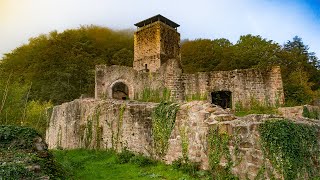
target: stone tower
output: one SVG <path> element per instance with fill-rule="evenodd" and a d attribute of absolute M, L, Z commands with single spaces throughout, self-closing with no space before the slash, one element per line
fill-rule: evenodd
<path fill-rule="evenodd" d="M 158 70 L 162 64 L 166 62 L 169 59 L 175 59 L 180 61 L 180 35 L 177 31 L 178 24 L 166 18 L 161 15 L 157 15 L 148 19 L 147 19 L 135 24 L 139 28 L 134 34 L 134 57 L 133 68 L 138 71 L 142 71 L 141 70 L 154 72 Z"/>

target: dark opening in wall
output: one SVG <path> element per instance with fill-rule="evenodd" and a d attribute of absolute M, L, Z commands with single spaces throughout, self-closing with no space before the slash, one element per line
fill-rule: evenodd
<path fill-rule="evenodd" d="M 229 91 L 216 91 L 211 93 L 212 103 L 216 105 L 218 105 L 225 109 L 228 108 L 232 108 L 232 93 Z"/>
<path fill-rule="evenodd" d="M 124 100 L 128 99 L 129 95 L 129 93 L 128 86 L 122 82 L 118 82 L 114 84 L 112 88 L 112 98 L 117 99 Z"/>

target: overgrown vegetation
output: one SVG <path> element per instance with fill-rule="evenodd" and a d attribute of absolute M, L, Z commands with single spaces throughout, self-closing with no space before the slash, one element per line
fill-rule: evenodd
<path fill-rule="evenodd" d="M 259 126 L 260 133 L 262 146 L 265 152 L 266 157 L 271 160 L 272 165 L 276 168 L 279 173 L 286 179 L 305 179 L 320 178 L 320 160 L 319 131 L 316 127 L 308 125 L 294 123 L 288 120 L 269 120 Z"/>
<path fill-rule="evenodd" d="M 212 127 L 209 129 L 208 142 L 208 153 L 210 169 L 213 175 L 213 178 L 218 180 L 231 179 L 239 179 L 233 175 L 232 176 L 231 169 L 234 164 L 233 163 L 228 145 L 231 138 L 228 134 L 219 132 L 217 127 L 215 126 L 216 127 Z M 227 162 L 225 166 L 220 166 L 220 162 L 222 158 L 225 158 Z"/>
<path fill-rule="evenodd" d="M 153 144 L 153 148 L 155 155 L 159 158 L 163 157 L 166 153 L 168 148 L 169 143 L 168 141 L 170 137 L 172 130 L 173 130 L 176 118 L 176 114 L 179 108 L 178 104 L 169 102 L 162 102 L 153 110 L 152 115 L 152 130 Z"/>
<path fill-rule="evenodd" d="M 309 107 L 303 106 L 303 112 L 302 116 L 307 118 L 320 120 L 320 107 L 319 109 L 313 108 L 310 110 L 307 108 Z"/>
<path fill-rule="evenodd" d="M 272 106 L 267 104 L 264 104 L 253 98 L 252 97 L 249 103 L 250 104 L 243 105 L 241 102 L 237 102 L 235 105 L 235 115 L 240 117 L 245 116 L 251 114 L 278 114 L 276 106 Z"/>
<path fill-rule="evenodd" d="M 207 98 L 208 95 L 205 93 L 206 94 L 197 93 L 196 94 L 192 94 L 186 95 L 186 100 L 187 102 L 192 101 L 198 101 L 207 100 L 208 96 Z"/>
<path fill-rule="evenodd" d="M 35 139 L 41 137 L 40 134 L 33 129 L 32 128 L 16 126 L 7 126 L 1 125 L 0 130 L 0 179 L 6 179 L 10 180 L 17 179 L 42 179 L 46 178 L 55 179 L 64 179 L 64 172 L 61 168 L 54 160 L 51 154 L 45 149 L 41 150 L 37 149 Z"/>
<path fill-rule="evenodd" d="M 183 127 L 180 127 L 179 132 L 180 132 L 181 142 L 182 156 L 184 161 L 187 162 L 188 160 L 188 156 L 189 142 L 187 129 L 184 125 Z"/>
<path fill-rule="evenodd" d="M 5 79 L 1 79 L 1 72 L 0 73 L 0 124 L 7 125 L 15 125 L 28 126 L 33 128 L 37 130 L 41 135 L 45 135 L 46 128 L 48 124 L 49 117 L 51 116 L 52 106 L 52 102 L 42 102 L 35 100 L 30 100 L 30 95 L 29 97 L 31 85 L 22 86 L 17 83 L 12 82 L 12 78 L 10 76 Z M 0 72 L 2 68 L 0 67 Z M 1 67 L 1 63 L 0 61 L 0 65 Z"/>
<path fill-rule="evenodd" d="M 147 102 L 163 102 L 170 101 L 170 96 L 171 94 L 169 89 L 167 88 L 158 89 L 154 89 L 147 87 L 145 87 L 142 92 L 141 94 L 136 93 L 134 99 L 138 101 Z"/>
<path fill-rule="evenodd" d="M 122 132 L 121 132 L 123 128 L 123 117 L 126 105 L 124 104 L 122 104 L 119 109 L 119 117 L 117 123 L 117 131 L 114 142 L 115 142 L 115 147 L 113 147 L 116 151 L 118 148 L 118 146 L 121 140 L 121 138 Z"/>
<path fill-rule="evenodd" d="M 192 176 L 187 173 L 183 173 L 183 172 L 161 162 L 153 160 L 147 157 L 140 155 L 136 155 L 131 152 L 127 150 L 120 152 L 122 153 L 117 154 L 113 151 L 107 151 L 87 150 L 80 149 L 76 150 L 60 150 L 52 151 L 57 160 L 69 173 L 67 179 L 111 179 L 109 180 L 117 179 L 131 179 L 135 180 L 164 179 L 190 180 L 201 179 L 208 179 L 211 177 L 204 173 L 206 172 L 200 171 L 194 176 Z"/>

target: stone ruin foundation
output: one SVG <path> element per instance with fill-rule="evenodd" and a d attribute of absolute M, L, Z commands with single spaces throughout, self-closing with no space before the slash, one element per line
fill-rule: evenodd
<path fill-rule="evenodd" d="M 50 149 L 62 148 L 65 149 L 86 148 L 91 149 L 114 149 L 119 152 L 124 148 L 134 152 L 142 154 L 146 156 L 150 156 L 152 151 L 152 129 L 151 113 L 158 103 L 149 103 L 132 101 L 114 100 L 77 99 L 77 100 L 54 107 L 46 135 L 46 140 Z M 265 121 L 271 119 L 283 119 L 284 117 L 272 115 L 251 115 L 239 118 L 227 111 L 219 107 L 204 101 L 195 101 L 187 103 L 182 103 L 177 114 L 174 128 L 170 137 L 168 151 L 162 160 L 167 163 L 171 163 L 179 158 L 183 157 L 182 142 L 183 138 L 187 140 L 188 148 L 187 155 L 189 160 L 193 162 L 199 162 L 202 169 L 209 169 L 208 154 L 208 135 L 211 127 L 216 127 L 219 133 L 229 135 L 233 137 L 228 146 L 233 164 L 231 172 L 242 179 L 248 178 L 253 179 L 256 177 L 261 167 L 265 162 L 272 170 L 272 166 L 268 160 L 264 161 L 264 157 L 260 143 L 260 135 L 258 131 L 258 126 Z M 319 121 L 299 119 L 301 120 L 294 120 L 298 123 L 311 124 L 320 127 Z M 226 166 L 226 159 L 222 158 L 219 165 Z"/>

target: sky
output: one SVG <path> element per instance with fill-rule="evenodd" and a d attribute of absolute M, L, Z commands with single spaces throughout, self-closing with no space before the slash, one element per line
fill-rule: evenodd
<path fill-rule="evenodd" d="M 6 53 L 10 52 L 23 44 L 28 43 L 29 38 L 38 36 L 40 34 L 46 34 L 54 30 L 61 32 L 66 29 L 77 28 L 83 25 L 97 25 L 109 27 L 115 29 L 120 29 L 135 28 L 133 24 L 158 14 L 160 14 L 179 24 L 178 30 L 181 34 L 181 39 L 188 39 L 207 38 L 211 39 L 222 38 L 228 39 L 235 44 L 240 36 L 248 34 L 259 35 L 269 40 L 273 40 L 281 45 L 290 40 L 296 35 L 302 38 L 303 42 L 320 58 L 320 0 L 211 0 L 109 0 L 0 0 L 0 58 Z"/>

